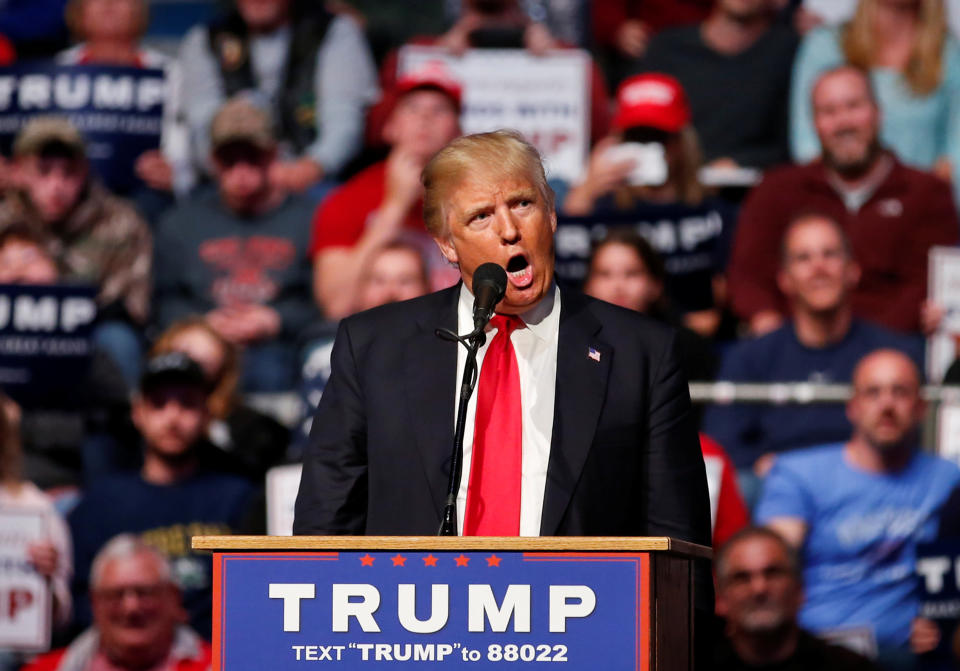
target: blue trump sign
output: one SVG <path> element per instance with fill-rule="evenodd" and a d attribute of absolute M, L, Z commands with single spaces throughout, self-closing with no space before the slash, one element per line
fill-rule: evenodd
<path fill-rule="evenodd" d="M 321 662 L 339 669 L 461 668 L 498 669 L 505 664 L 554 663 L 566 669 L 648 669 L 650 657 L 650 554 L 498 552 L 350 552 L 216 554 L 214 566 L 214 670 L 228 671 L 252 669 L 298 669 Z"/>
<path fill-rule="evenodd" d="M 33 117 L 43 115 L 59 115 L 68 118 L 85 138 L 87 155 L 94 169 L 113 191 L 126 191 L 137 184 L 133 165 L 141 153 L 159 147 L 163 122 L 163 112 L 166 87 L 164 71 L 157 69 L 110 66 L 62 65 L 35 62 L 0 68 L 0 151 L 9 155 L 16 134 Z"/>
<path fill-rule="evenodd" d="M 0 285 L 0 388 L 18 399 L 33 395 L 46 396 L 59 387 L 76 384 L 87 371 L 93 351 L 91 338 L 97 311 L 94 288 L 90 286 L 58 285 Z"/>

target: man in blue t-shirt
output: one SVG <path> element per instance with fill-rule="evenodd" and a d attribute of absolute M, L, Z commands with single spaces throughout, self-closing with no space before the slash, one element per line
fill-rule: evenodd
<path fill-rule="evenodd" d="M 93 559 L 103 545 L 119 533 L 134 533 L 169 558 L 174 578 L 182 592 L 191 626 L 204 636 L 210 637 L 212 621 L 212 563 L 210 554 L 191 550 L 191 536 L 228 534 L 243 530 L 251 507 L 252 487 L 242 478 L 217 472 L 213 449 L 207 450 L 203 439 L 209 418 L 207 407 L 208 386 L 199 365 L 179 352 L 158 355 L 147 362 L 139 390 L 132 402 L 132 419 L 143 439 L 143 465 L 140 471 L 102 478 L 91 485 L 69 517 L 74 546 L 76 625 L 85 626 L 91 622 L 88 578 Z"/>
<path fill-rule="evenodd" d="M 911 621 L 918 613 L 918 584 L 914 571 L 916 545 L 935 538 L 940 510 L 951 491 L 960 481 L 960 470 L 955 464 L 917 450 L 918 429 L 926 408 L 920 396 L 920 376 L 915 364 L 905 355 L 893 350 L 880 350 L 863 357 L 854 371 L 852 396 L 846 408 L 854 429 L 849 442 L 822 446 L 779 456 L 765 483 L 755 520 L 777 531 L 803 554 L 806 601 L 799 617 L 802 626 L 816 633 L 877 650 L 884 667 L 901 668 L 911 660 L 908 645 Z"/>
<path fill-rule="evenodd" d="M 782 382 L 849 383 L 855 362 L 874 349 L 891 348 L 907 352 L 919 366 L 923 356 L 920 342 L 852 317 L 851 293 L 861 274 L 842 228 L 831 218 L 818 214 L 805 214 L 792 221 L 784 235 L 778 285 L 791 302 L 793 319 L 771 333 L 734 345 L 723 358 L 718 379 L 739 382 L 772 383 Z M 742 492 L 749 502 L 754 502 L 761 479 L 772 465 L 772 455 L 790 449 L 841 441 L 850 435 L 850 426 L 841 404 L 780 405 L 710 405 L 704 415 L 704 432 L 723 445 L 738 468 Z"/>

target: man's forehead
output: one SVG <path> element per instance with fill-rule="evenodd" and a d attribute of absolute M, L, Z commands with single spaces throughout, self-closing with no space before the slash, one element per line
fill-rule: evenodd
<path fill-rule="evenodd" d="M 811 219 L 802 223 L 797 224 L 789 232 L 787 239 L 787 251 L 793 253 L 804 251 L 811 248 L 834 247 L 843 247 L 843 241 L 839 232 L 834 225 L 824 219 Z"/>
<path fill-rule="evenodd" d="M 156 581 L 162 575 L 156 559 L 147 552 L 139 552 L 133 555 L 111 558 L 103 565 L 98 583 L 102 588 L 124 584 L 141 584 Z"/>
<path fill-rule="evenodd" d="M 467 176 L 451 189 L 448 195 L 448 200 L 461 207 L 468 208 L 481 203 L 491 202 L 497 198 L 507 198 L 517 195 L 534 195 L 538 192 L 536 185 L 531 178 L 522 174 L 517 175 L 508 173 L 482 172 Z"/>
<path fill-rule="evenodd" d="M 852 70 L 845 70 L 825 75 L 813 88 L 812 98 L 814 106 L 834 104 L 838 102 L 864 98 L 869 98 L 869 92 L 868 83 L 864 76 Z"/>
<path fill-rule="evenodd" d="M 856 389 L 899 386 L 908 386 L 912 388 L 919 388 L 919 381 L 915 366 L 904 355 L 898 356 L 893 353 L 882 353 L 876 355 L 860 364 L 855 371 L 853 381 Z"/>

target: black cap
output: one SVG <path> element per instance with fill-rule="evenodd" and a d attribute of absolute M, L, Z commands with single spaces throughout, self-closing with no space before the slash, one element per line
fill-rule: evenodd
<path fill-rule="evenodd" d="M 178 352 L 169 352 L 152 357 L 147 361 L 140 379 L 140 391 L 145 391 L 163 384 L 181 384 L 199 387 L 206 390 L 208 385 L 206 379 L 200 366 L 185 354 Z"/>

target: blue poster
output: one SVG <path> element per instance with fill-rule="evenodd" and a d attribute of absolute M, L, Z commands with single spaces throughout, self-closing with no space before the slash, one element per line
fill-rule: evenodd
<path fill-rule="evenodd" d="M 574 285 L 580 285 L 586 279 L 593 246 L 613 230 L 631 230 L 646 240 L 663 260 L 666 277 L 666 289 L 673 308 L 680 313 L 714 307 L 713 280 L 725 269 L 736 213 L 724 202 L 712 199 L 697 207 L 675 204 L 639 203 L 628 211 L 606 213 L 580 217 L 560 216 L 555 238 L 556 272 L 560 278 Z"/>
<path fill-rule="evenodd" d="M 54 114 L 66 116 L 85 137 L 88 157 L 93 168 L 111 190 L 126 193 L 138 183 L 134 173 L 134 163 L 143 152 L 160 147 L 166 87 L 163 70 L 131 67 L 74 65 L 60 65 L 44 62 L 33 62 L 0 68 L 0 153 L 10 156 L 15 135 L 33 116 Z"/>
<path fill-rule="evenodd" d="M 486 669 L 542 667 L 542 663 L 572 671 L 589 669 L 646 670 L 650 662 L 650 556 L 639 554 L 423 551 L 407 552 L 217 553 L 214 568 L 214 670 L 228 671 L 301 669 L 322 661 L 327 668 L 346 669 L 468 668 Z"/>
<path fill-rule="evenodd" d="M 67 285 L 0 285 L 0 388 L 17 400 L 33 395 L 47 396 L 60 386 L 74 385 L 86 374 L 92 355 L 92 331 L 97 312 L 95 287 Z"/>

